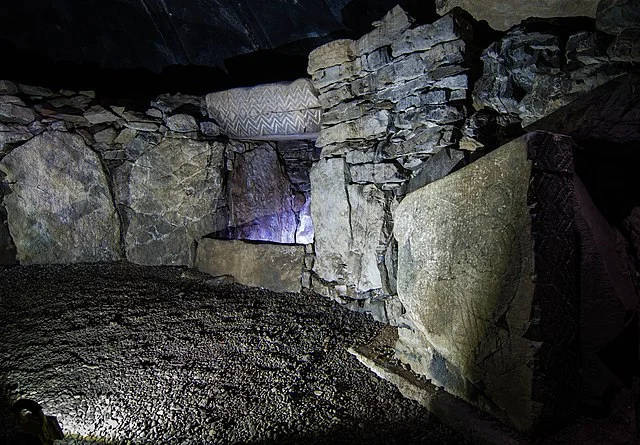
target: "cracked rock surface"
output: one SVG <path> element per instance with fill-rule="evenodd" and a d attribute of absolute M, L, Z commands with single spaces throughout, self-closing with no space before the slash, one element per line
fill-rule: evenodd
<path fill-rule="evenodd" d="M 125 263 L 64 266 L 35 266 L 0 269 L 0 431 L 0 443 L 13 425 L 6 408 L 19 397 L 31 398 L 42 404 L 46 414 L 57 416 L 67 436 L 60 444 L 98 443 L 159 443 L 174 444 L 237 443 L 310 443 L 461 444 L 463 440 L 417 404 L 403 398 L 396 389 L 370 372 L 345 350 L 347 346 L 368 341 L 379 332 L 381 325 L 362 315 L 342 309 L 330 301 L 311 294 L 282 294 L 236 285 L 214 286 L 206 284 L 209 276 L 181 268 L 132 266 Z"/>

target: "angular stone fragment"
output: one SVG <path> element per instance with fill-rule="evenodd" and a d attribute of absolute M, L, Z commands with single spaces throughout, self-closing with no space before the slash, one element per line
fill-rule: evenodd
<path fill-rule="evenodd" d="M 202 121 L 199 125 L 200 132 L 206 136 L 213 137 L 222 135 L 222 130 L 216 123 L 209 121 Z"/>
<path fill-rule="evenodd" d="M 398 244 L 398 295 L 416 329 L 403 331 L 397 354 L 437 384 L 522 431 L 534 431 L 563 422 L 573 414 L 577 405 L 578 364 L 575 338 L 578 330 L 577 297 L 576 293 L 572 150 L 576 147 L 569 138 L 545 133 L 532 133 L 500 148 L 459 171 L 407 195 L 396 210 L 394 231 Z"/>
<path fill-rule="evenodd" d="M 231 137 L 242 139 L 273 140 L 292 138 L 302 139 L 314 138 L 319 130 L 321 110 L 315 91 L 310 81 L 303 79 L 299 79 L 293 82 L 264 85 L 248 88 L 241 88 L 215 93 L 211 93 L 206 96 L 206 100 L 209 116 L 219 124 L 225 133 Z"/>
<path fill-rule="evenodd" d="M 114 122 L 118 120 L 118 117 L 109 111 L 98 105 L 95 105 L 87 110 L 83 115 L 92 125 L 102 124 L 103 123 Z"/>
<path fill-rule="evenodd" d="M 305 253 L 304 246 L 294 246 L 278 244 L 265 244 L 250 243 L 234 240 L 221 240 L 205 238 L 198 243 L 195 267 L 199 270 L 216 276 L 229 275 L 234 277 L 236 282 L 249 286 L 262 287 L 277 292 L 301 292 L 301 278 Z"/>
<path fill-rule="evenodd" d="M 596 19 L 596 26 L 598 30 L 611 34 L 616 35 L 627 29 L 640 27 L 640 4 L 635 0 L 601 0 L 598 5 Z"/>
<path fill-rule="evenodd" d="M 592 139 L 622 144 L 635 142 L 640 140 L 640 91 L 637 87 L 640 83 L 640 74 L 628 74 L 614 79 L 582 96 L 551 114 L 527 127 L 529 131 L 542 130 L 569 135 L 578 140 L 587 140 Z"/>
<path fill-rule="evenodd" d="M 359 139 L 368 139 L 386 133 L 389 122 L 389 113 L 384 110 L 373 114 L 363 116 L 353 121 L 340 123 L 331 127 L 324 128 L 317 139 L 316 146 L 323 147 L 333 143 Z"/>
<path fill-rule="evenodd" d="M 71 97 L 67 96 L 52 98 L 47 100 L 47 103 L 57 108 L 64 107 L 84 108 L 93 100 L 87 96 L 81 95 L 75 95 Z"/>
<path fill-rule="evenodd" d="M 217 199 L 221 196 L 224 145 L 217 143 L 200 142 L 182 139 L 166 139 L 152 150 L 145 151 L 132 166 L 128 185 L 117 186 L 128 199 L 121 203 L 127 210 L 128 225 L 125 236 L 127 259 L 138 264 L 153 265 L 191 265 L 193 260 L 192 244 L 202 237 L 217 230 L 213 223 Z"/>
<path fill-rule="evenodd" d="M 34 97 L 42 97 L 47 98 L 53 96 L 54 93 L 49 89 L 42 87 L 35 86 L 22 84 L 18 84 L 19 88 L 22 93 Z"/>
<path fill-rule="evenodd" d="M 349 170 L 350 171 L 351 179 L 354 183 L 375 183 L 379 184 L 390 183 L 398 183 L 402 182 L 407 178 L 399 169 L 397 165 L 393 163 L 385 162 L 386 163 L 366 164 L 362 164 L 352 165 Z"/>
<path fill-rule="evenodd" d="M 507 2 L 500 0 L 436 0 L 436 6 L 438 14 L 443 15 L 456 7 L 460 7 L 471 14 L 476 20 L 486 20 L 493 29 L 504 31 L 531 17 L 570 17 L 577 16 L 596 17 L 596 10 L 598 6 L 599 0 L 546 0 Z"/>
<path fill-rule="evenodd" d="M 425 51 L 433 47 L 438 44 L 458 39 L 460 35 L 458 29 L 460 27 L 459 23 L 462 19 L 450 14 L 445 16 L 433 23 L 424 25 L 404 31 L 400 37 L 394 41 L 391 47 L 394 57 L 398 57 L 404 54 Z"/>
<path fill-rule="evenodd" d="M 68 133 L 49 131 L 35 137 L 21 146 L 15 149 L 0 162 L 0 170 L 5 173 L 11 192 L 4 200 L 8 215 L 9 228 L 16 246 L 18 259 L 21 264 L 36 264 L 114 261 L 120 259 L 120 236 L 119 219 L 115 210 L 108 183 L 98 156 L 86 146 L 81 137 Z"/>
<path fill-rule="evenodd" d="M 629 28 L 622 31 L 615 39 L 608 49 L 607 53 L 612 60 L 622 62 L 631 62 L 636 63 L 640 61 L 640 25 L 636 28 Z"/>
<path fill-rule="evenodd" d="M 124 128 L 118 135 L 114 141 L 114 143 L 121 144 L 125 145 L 131 142 L 135 137 L 137 133 L 138 132 L 134 129 L 130 128 Z"/>
<path fill-rule="evenodd" d="M 158 96 L 155 100 L 151 102 L 151 106 L 160 110 L 166 114 L 172 113 L 179 108 L 189 106 L 194 109 L 201 110 L 202 116 L 206 115 L 205 105 L 202 97 L 198 96 L 182 94 L 183 93 L 178 93 L 174 94 L 165 94 Z"/>
<path fill-rule="evenodd" d="M 346 39 L 339 39 L 328 43 L 313 50 L 309 55 L 307 72 L 311 75 L 317 71 L 337 65 L 341 65 L 352 61 L 357 57 L 355 53 L 355 41 Z"/>
<path fill-rule="evenodd" d="M 441 149 L 434 155 L 427 160 L 415 176 L 411 179 L 407 185 L 407 190 L 411 192 L 423 187 L 448 175 L 458 163 L 464 159 L 464 154 L 461 150 L 451 149 Z"/>
<path fill-rule="evenodd" d="M 7 94 L 11 95 L 16 94 L 19 90 L 16 84 L 12 82 L 5 80 L 0 80 L 0 95 L 4 95 Z"/>
<path fill-rule="evenodd" d="M 35 119 L 35 115 L 33 111 L 29 108 L 12 103 L 6 102 L 4 103 L 0 103 L 0 122 L 8 123 L 27 124 L 32 123 Z"/>
<path fill-rule="evenodd" d="M 184 114 L 176 114 L 166 118 L 165 122 L 169 130 L 182 133 L 186 133 L 191 132 L 198 131 L 198 126 L 194 117 L 190 115 Z"/>
<path fill-rule="evenodd" d="M 107 144 L 112 144 L 115 140 L 118 135 L 118 131 L 113 128 L 109 127 L 96 133 L 93 136 L 96 143 Z"/>
<path fill-rule="evenodd" d="M 12 145 L 31 139 L 33 136 L 26 126 L 14 124 L 0 124 L 0 155 L 3 155 Z"/>
<path fill-rule="evenodd" d="M 412 19 L 409 16 L 400 6 L 396 6 L 390 11 L 378 22 L 374 24 L 374 30 L 358 39 L 355 43 L 357 54 L 360 55 L 370 54 L 375 50 L 384 46 L 388 46 L 392 44 L 396 36 L 410 27 Z"/>
<path fill-rule="evenodd" d="M 21 106 L 23 107 L 26 106 L 23 100 L 16 96 L 10 95 L 0 95 L 0 103 L 9 103 Z"/>

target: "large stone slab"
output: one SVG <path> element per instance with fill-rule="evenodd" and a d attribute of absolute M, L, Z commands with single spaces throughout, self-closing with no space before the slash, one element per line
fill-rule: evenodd
<path fill-rule="evenodd" d="M 216 204 L 222 192 L 222 175 L 224 151 L 224 144 L 169 138 L 143 153 L 132 166 L 128 178 L 128 185 L 118 185 L 119 194 L 125 200 L 121 203 L 126 210 L 128 222 L 125 237 L 127 258 L 133 262 L 146 265 L 192 265 L 194 242 L 218 229 L 214 223 Z M 128 175 L 116 176 L 125 181 Z"/>
<path fill-rule="evenodd" d="M 207 108 L 210 117 L 216 121 L 228 136 L 238 139 L 268 140 L 291 139 L 306 139 L 315 138 L 320 129 L 321 109 L 316 93 L 310 81 L 305 79 L 299 79 L 293 82 L 263 85 L 246 88 L 240 88 L 208 94 L 206 98 Z"/>
<path fill-rule="evenodd" d="M 21 264 L 112 261 L 120 259 L 120 225 L 106 177 L 99 158 L 84 142 L 80 136 L 68 133 L 49 131 L 37 136 L 10 152 L 0 163 L 0 171 L 5 172 L 10 191 L 4 199 L 8 217 L 8 226 L 17 250 L 17 257 Z"/>
<path fill-rule="evenodd" d="M 250 286 L 263 287 L 278 292 L 301 292 L 301 277 L 305 253 L 304 246 L 281 245 L 283 244 L 250 243 L 234 240 L 220 240 L 205 238 L 198 243 L 195 266 L 198 270 L 209 273 L 215 276 L 232 275 L 237 282 Z"/>
<path fill-rule="evenodd" d="M 440 385 L 522 431 L 534 431 L 566 419 L 575 408 L 578 367 L 575 338 L 578 332 L 574 270 L 573 193 L 571 152 L 574 146 L 571 139 L 546 133 L 532 133 L 508 144 L 454 173 L 407 195 L 396 210 L 394 231 L 398 244 L 398 295 L 407 312 L 407 316 L 416 326 L 414 333 L 404 330 L 404 342 L 398 342 L 399 356 L 416 364 L 416 368 Z"/>
<path fill-rule="evenodd" d="M 276 151 L 269 143 L 263 143 L 245 152 L 236 154 L 234 160 L 234 167 L 229 177 L 230 222 L 234 238 L 292 244 L 296 243 L 296 235 L 298 223 L 293 207 L 293 194 L 292 185 L 285 176 Z"/>
<path fill-rule="evenodd" d="M 478 0 L 436 0 L 436 7 L 439 14 L 443 15 L 455 7 L 460 7 L 468 12 L 478 20 L 486 20 L 493 29 L 500 30 L 506 30 L 526 19 L 532 17 L 541 17 L 545 18 L 583 16 L 595 18 L 599 0 L 541 0 L 528 2 L 524 1 Z"/>
<path fill-rule="evenodd" d="M 385 197 L 383 192 L 373 185 L 345 184 L 346 167 L 343 159 L 322 159 L 311 169 L 311 213 L 315 230 L 315 260 L 313 271 L 324 280 L 346 287 L 350 296 L 356 297 L 358 294 L 383 287 L 377 262 L 385 216 Z"/>

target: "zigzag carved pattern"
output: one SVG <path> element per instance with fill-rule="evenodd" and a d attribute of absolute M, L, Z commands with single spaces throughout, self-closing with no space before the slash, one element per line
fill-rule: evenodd
<path fill-rule="evenodd" d="M 318 132 L 320 128 L 321 111 L 319 101 L 315 95 L 310 82 L 305 79 L 301 79 L 289 84 L 274 84 L 248 88 L 240 88 L 207 95 L 207 105 L 209 113 L 225 131 L 230 137 L 246 138 L 266 136 L 271 137 L 281 135 L 301 135 Z"/>

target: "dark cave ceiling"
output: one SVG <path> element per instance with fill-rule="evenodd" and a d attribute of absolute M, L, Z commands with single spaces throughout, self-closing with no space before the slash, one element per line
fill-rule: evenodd
<path fill-rule="evenodd" d="M 43 65 L 43 59 L 52 64 L 91 64 L 98 69 L 142 69 L 157 73 L 176 67 L 186 66 L 217 70 L 218 83 L 223 87 L 297 77 L 304 74 L 307 53 L 313 48 L 336 38 L 357 36 L 365 32 L 372 22 L 399 3 L 416 15 L 427 14 L 434 10 L 433 1 L 405 0 L 126 0 L 36 0 L 24 1 L 4 0 L 0 17 L 0 42 L 13 51 L 14 66 L 5 66 L 6 76 L 25 77 L 24 71 L 48 71 L 54 76 L 56 71 Z M 276 79 L 271 79 L 262 72 L 270 70 Z"/>

